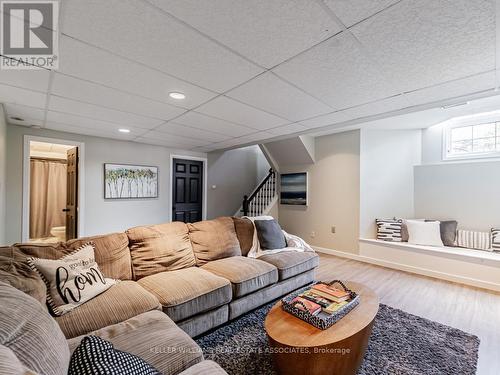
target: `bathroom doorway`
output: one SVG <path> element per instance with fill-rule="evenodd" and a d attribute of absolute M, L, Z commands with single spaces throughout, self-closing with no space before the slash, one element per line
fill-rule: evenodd
<path fill-rule="evenodd" d="M 80 237 L 80 214 L 79 206 L 81 202 L 81 193 L 79 187 L 81 185 L 79 169 L 81 168 L 81 146 L 72 142 L 66 142 L 61 140 L 39 139 L 27 139 L 25 143 L 25 163 L 24 167 L 25 181 L 23 192 L 25 205 L 23 211 L 23 241 L 38 243 L 54 243 Z"/>

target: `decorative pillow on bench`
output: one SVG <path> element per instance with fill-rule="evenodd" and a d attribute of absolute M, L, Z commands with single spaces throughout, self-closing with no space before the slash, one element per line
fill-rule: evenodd
<path fill-rule="evenodd" d="M 406 220 L 405 222 L 408 229 L 409 238 L 407 243 L 416 245 L 429 246 L 442 247 L 443 243 L 441 238 L 440 227 L 440 221 L 430 221 L 410 220 Z"/>
<path fill-rule="evenodd" d="M 95 260 L 93 244 L 87 243 L 74 252 L 56 260 L 36 258 L 28 258 L 27 261 L 31 268 L 39 273 L 47 287 L 47 302 L 52 313 L 58 316 L 62 315 L 105 291 L 115 284 L 115 280 L 104 277 Z"/>
<path fill-rule="evenodd" d="M 402 228 L 403 220 L 394 218 L 395 219 L 376 219 L 377 231 L 377 238 L 378 240 L 394 242 L 402 242 Z"/>
<path fill-rule="evenodd" d="M 457 230 L 457 246 L 465 248 L 481 250 L 491 250 L 490 239 L 490 233 L 486 232 L 482 232 L 466 230 Z"/>
<path fill-rule="evenodd" d="M 493 251 L 500 251 L 500 229 L 498 228 L 492 228 L 491 231 L 491 247 Z"/>

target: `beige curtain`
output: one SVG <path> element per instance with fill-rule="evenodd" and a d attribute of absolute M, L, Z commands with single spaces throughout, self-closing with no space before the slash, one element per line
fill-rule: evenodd
<path fill-rule="evenodd" d="M 30 238 L 39 238 L 50 237 L 51 228 L 65 225 L 65 214 L 62 210 L 66 207 L 66 183 L 67 179 L 66 172 L 67 168 L 66 161 L 35 159 L 31 159 L 30 164 Z"/>

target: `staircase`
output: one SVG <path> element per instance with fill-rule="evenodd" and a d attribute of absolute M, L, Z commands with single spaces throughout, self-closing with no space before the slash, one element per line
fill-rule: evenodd
<path fill-rule="evenodd" d="M 268 174 L 257 187 L 249 196 L 244 195 L 242 205 L 235 216 L 239 217 L 244 216 L 259 216 L 268 214 L 273 205 L 275 204 L 278 198 L 277 189 L 276 172 L 271 168 Z"/>

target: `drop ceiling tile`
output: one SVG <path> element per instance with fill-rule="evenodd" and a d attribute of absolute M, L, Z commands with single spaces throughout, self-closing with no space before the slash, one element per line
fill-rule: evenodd
<path fill-rule="evenodd" d="M 210 142 L 205 140 L 196 139 L 175 135 L 170 134 L 154 130 L 152 130 L 142 135 L 141 138 L 151 139 L 155 139 L 161 141 L 169 142 L 169 144 L 175 144 L 181 147 L 191 147 L 204 146 L 210 144 Z"/>
<path fill-rule="evenodd" d="M 0 103 L 4 103 L 17 104 L 29 106 L 39 108 L 45 108 L 46 98 L 46 94 L 38 92 L 6 85 L 0 83 Z"/>
<path fill-rule="evenodd" d="M 407 99 L 406 95 L 397 95 L 397 96 L 386 98 L 378 101 L 365 104 L 344 110 L 338 113 L 347 117 L 345 121 L 350 120 L 358 119 L 366 117 L 378 115 L 389 112 L 400 110 L 406 108 L 410 106 L 409 102 Z"/>
<path fill-rule="evenodd" d="M 283 125 L 289 122 L 291 122 L 284 119 L 257 109 L 224 96 L 220 96 L 197 108 L 197 112 L 199 112 L 218 118 L 255 129 L 261 130 Z"/>
<path fill-rule="evenodd" d="M 371 57 L 377 61 L 378 65 L 386 70 L 393 86 L 401 93 L 492 70 L 495 68 L 495 7 L 493 1 L 477 0 L 421 0 L 419 1 L 403 1 L 381 13 L 355 26 L 351 29 Z"/>
<path fill-rule="evenodd" d="M 175 123 L 180 124 L 187 125 L 191 127 L 225 135 L 232 137 L 236 137 L 246 135 L 256 131 L 250 128 L 212 117 L 195 112 L 189 112 L 175 119 Z"/>
<path fill-rule="evenodd" d="M 226 94 L 228 96 L 275 114 L 292 121 L 297 121 L 314 116 L 326 113 L 331 112 L 332 108 L 290 84 L 284 81 L 272 73 L 268 72 L 257 77 Z"/>
<path fill-rule="evenodd" d="M 75 126 L 67 124 L 57 123 L 59 122 L 48 121 L 45 127 L 47 129 L 83 135 L 114 139 L 116 140 L 131 141 L 136 135 L 130 133 L 126 134 L 117 132 L 111 129 L 95 128 L 90 128 L 82 126 Z"/>
<path fill-rule="evenodd" d="M 249 79 L 262 71 L 262 69 L 207 38 L 143 1 L 123 0 L 86 0 L 68 0 L 64 2 L 63 13 L 64 22 L 62 27 L 63 33 L 67 35 L 140 62 L 146 65 L 213 90 L 223 92 Z"/>
<path fill-rule="evenodd" d="M 24 119 L 26 123 L 30 120 L 35 120 L 43 122 L 45 113 L 45 109 L 31 107 L 22 105 L 10 104 L 5 104 L 5 109 L 7 113 L 8 121 L 9 123 L 13 123 L 13 120 L 9 117 L 19 117 Z"/>
<path fill-rule="evenodd" d="M 365 19 L 383 10 L 393 4 L 397 3 L 400 0 L 323 0 L 326 5 L 335 13 L 346 27 L 349 27 L 356 23 Z"/>
<path fill-rule="evenodd" d="M 273 71 L 280 76 L 330 105 L 335 109 L 341 109 L 390 96 L 396 93 L 384 81 L 372 63 L 361 51 L 358 44 L 349 33 L 343 33 L 335 37 L 277 67 Z"/>
<path fill-rule="evenodd" d="M 164 120 L 168 120 L 185 112 L 185 110 L 181 108 L 157 101 L 130 94 L 86 81 L 56 73 L 52 85 L 51 93 L 58 96 L 72 99 L 92 104 L 99 105 L 121 111 L 130 112 L 135 114 Z"/>
<path fill-rule="evenodd" d="M 164 121 L 162 120 L 140 116 L 129 113 L 119 111 L 77 101 L 51 95 L 48 109 L 52 111 L 67 113 L 98 120 L 115 123 L 124 126 L 134 126 L 134 127 L 150 129 L 159 125 Z"/>
<path fill-rule="evenodd" d="M 495 72 L 488 72 L 482 74 L 441 84 L 436 86 L 422 89 L 405 94 L 405 96 L 411 105 L 417 105 L 434 102 L 457 97 L 464 96 L 489 90 L 493 90 L 495 87 Z"/>
<path fill-rule="evenodd" d="M 174 123 L 175 122 L 168 122 L 156 128 L 155 130 L 166 133 L 174 135 L 178 135 L 186 137 L 190 137 L 199 140 L 203 140 L 209 142 L 218 142 L 226 140 L 232 138 L 226 135 L 212 132 L 190 127 L 186 125 Z"/>
<path fill-rule="evenodd" d="M 62 36 L 60 40 L 60 67 L 59 71 L 65 74 L 121 90 L 131 94 L 189 109 L 197 106 L 216 96 L 214 93 L 135 62 L 118 57 L 105 51 L 67 37 Z M 172 91 L 186 93 L 186 99 L 181 101 L 170 98 L 167 94 Z"/>
<path fill-rule="evenodd" d="M 286 125 L 275 128 L 269 129 L 266 131 L 274 135 L 284 135 L 291 134 L 307 130 L 308 128 L 298 123 L 294 123 L 292 124 Z"/>
<path fill-rule="evenodd" d="M 47 125 L 54 123 L 62 124 L 78 128 L 95 129 L 93 130 L 101 131 L 105 134 L 109 133 L 118 135 L 123 133 L 118 132 L 118 129 L 125 127 L 130 130 L 129 137 L 136 137 L 144 133 L 147 129 L 131 126 L 126 126 L 110 122 L 102 121 L 65 113 L 50 111 L 47 111 Z"/>
<path fill-rule="evenodd" d="M 299 122 L 304 126 L 308 128 L 314 128 L 321 127 L 349 120 L 349 117 L 341 111 L 339 111 L 306 120 Z"/>
<path fill-rule="evenodd" d="M 237 138 L 240 142 L 239 144 L 244 144 L 252 142 L 258 143 L 258 141 L 262 141 L 275 137 L 275 135 L 271 133 L 262 131 L 256 133 Z"/>
<path fill-rule="evenodd" d="M 47 92 L 49 84 L 50 72 L 46 70 L 42 69 L 40 70 L 0 70 L 0 83 L 13 86 L 41 92 Z"/>
<path fill-rule="evenodd" d="M 241 54 L 263 66 L 270 68 L 333 35 L 342 29 L 328 15 L 317 2 L 298 0 L 259 0 L 255 1 L 241 0 L 220 0 L 212 1 L 186 0 L 182 1 L 174 0 L 148 0 L 152 3 Z"/>

